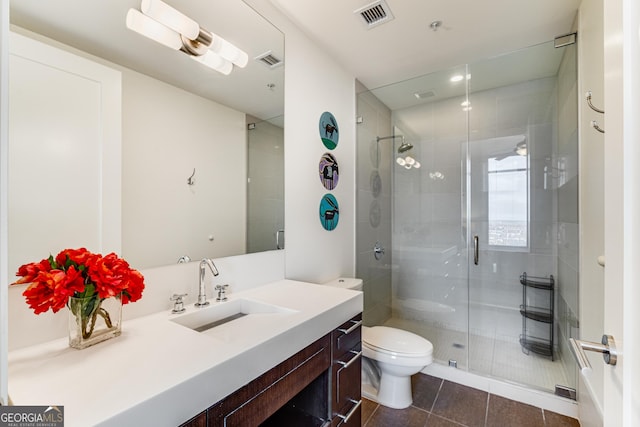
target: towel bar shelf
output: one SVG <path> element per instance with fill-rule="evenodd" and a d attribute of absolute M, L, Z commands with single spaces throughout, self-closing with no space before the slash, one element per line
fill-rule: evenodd
<path fill-rule="evenodd" d="M 522 303 L 520 306 L 520 312 L 522 316 L 522 333 L 519 340 L 522 350 L 525 354 L 530 354 L 530 352 L 554 358 L 553 352 L 554 346 L 554 301 L 555 283 L 553 275 L 546 277 L 541 277 L 529 276 L 525 271 L 520 277 L 520 282 L 523 290 Z"/>

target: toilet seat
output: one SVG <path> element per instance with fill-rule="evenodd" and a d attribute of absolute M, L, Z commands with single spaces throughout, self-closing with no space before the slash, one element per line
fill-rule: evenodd
<path fill-rule="evenodd" d="M 374 351 L 398 357 L 421 357 L 430 356 L 433 352 L 433 345 L 426 339 L 416 334 L 399 329 L 382 326 L 376 326 L 372 327 L 365 327 L 362 331 L 362 344 Z"/>

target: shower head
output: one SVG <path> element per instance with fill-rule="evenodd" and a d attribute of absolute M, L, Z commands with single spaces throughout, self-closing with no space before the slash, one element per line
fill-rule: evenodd
<path fill-rule="evenodd" d="M 403 153 L 413 148 L 413 145 L 405 142 L 405 138 L 404 135 L 391 135 L 393 136 L 377 137 L 376 138 L 376 142 L 380 142 L 382 140 L 390 139 L 401 138 L 401 144 L 398 148 L 397 152 L 399 153 Z"/>
<path fill-rule="evenodd" d="M 398 148 L 398 153 L 403 153 L 412 149 L 413 147 L 413 145 L 409 143 L 404 142 L 404 137 L 402 143 Z"/>

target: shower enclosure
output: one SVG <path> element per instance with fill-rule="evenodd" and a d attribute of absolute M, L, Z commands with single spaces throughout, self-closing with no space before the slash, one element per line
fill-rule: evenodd
<path fill-rule="evenodd" d="M 576 388 L 576 369 L 567 344 L 568 337 L 577 336 L 578 300 L 578 160 L 576 45 L 555 48 L 553 41 L 475 63 L 467 64 L 372 90 L 358 88 L 357 275 L 364 279 L 364 324 L 395 326 L 421 335 L 433 342 L 435 362 L 530 387 L 566 395 Z"/>

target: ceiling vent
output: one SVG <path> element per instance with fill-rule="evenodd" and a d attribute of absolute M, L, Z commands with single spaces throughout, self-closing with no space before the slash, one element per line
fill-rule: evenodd
<path fill-rule="evenodd" d="M 418 92 L 414 93 L 415 98 L 420 99 L 425 99 L 433 97 L 436 95 L 434 91 L 432 90 L 427 90 L 429 91 L 422 92 Z"/>
<path fill-rule="evenodd" d="M 366 28 L 372 28 L 379 25 L 394 19 L 394 17 L 389 7 L 384 0 L 379 0 L 354 11 L 355 14 L 359 14 L 362 18 Z"/>
<path fill-rule="evenodd" d="M 282 60 L 273 55 L 271 51 L 268 51 L 254 58 L 257 61 L 263 64 L 272 69 L 280 66 L 284 63 L 283 62 Z"/>

